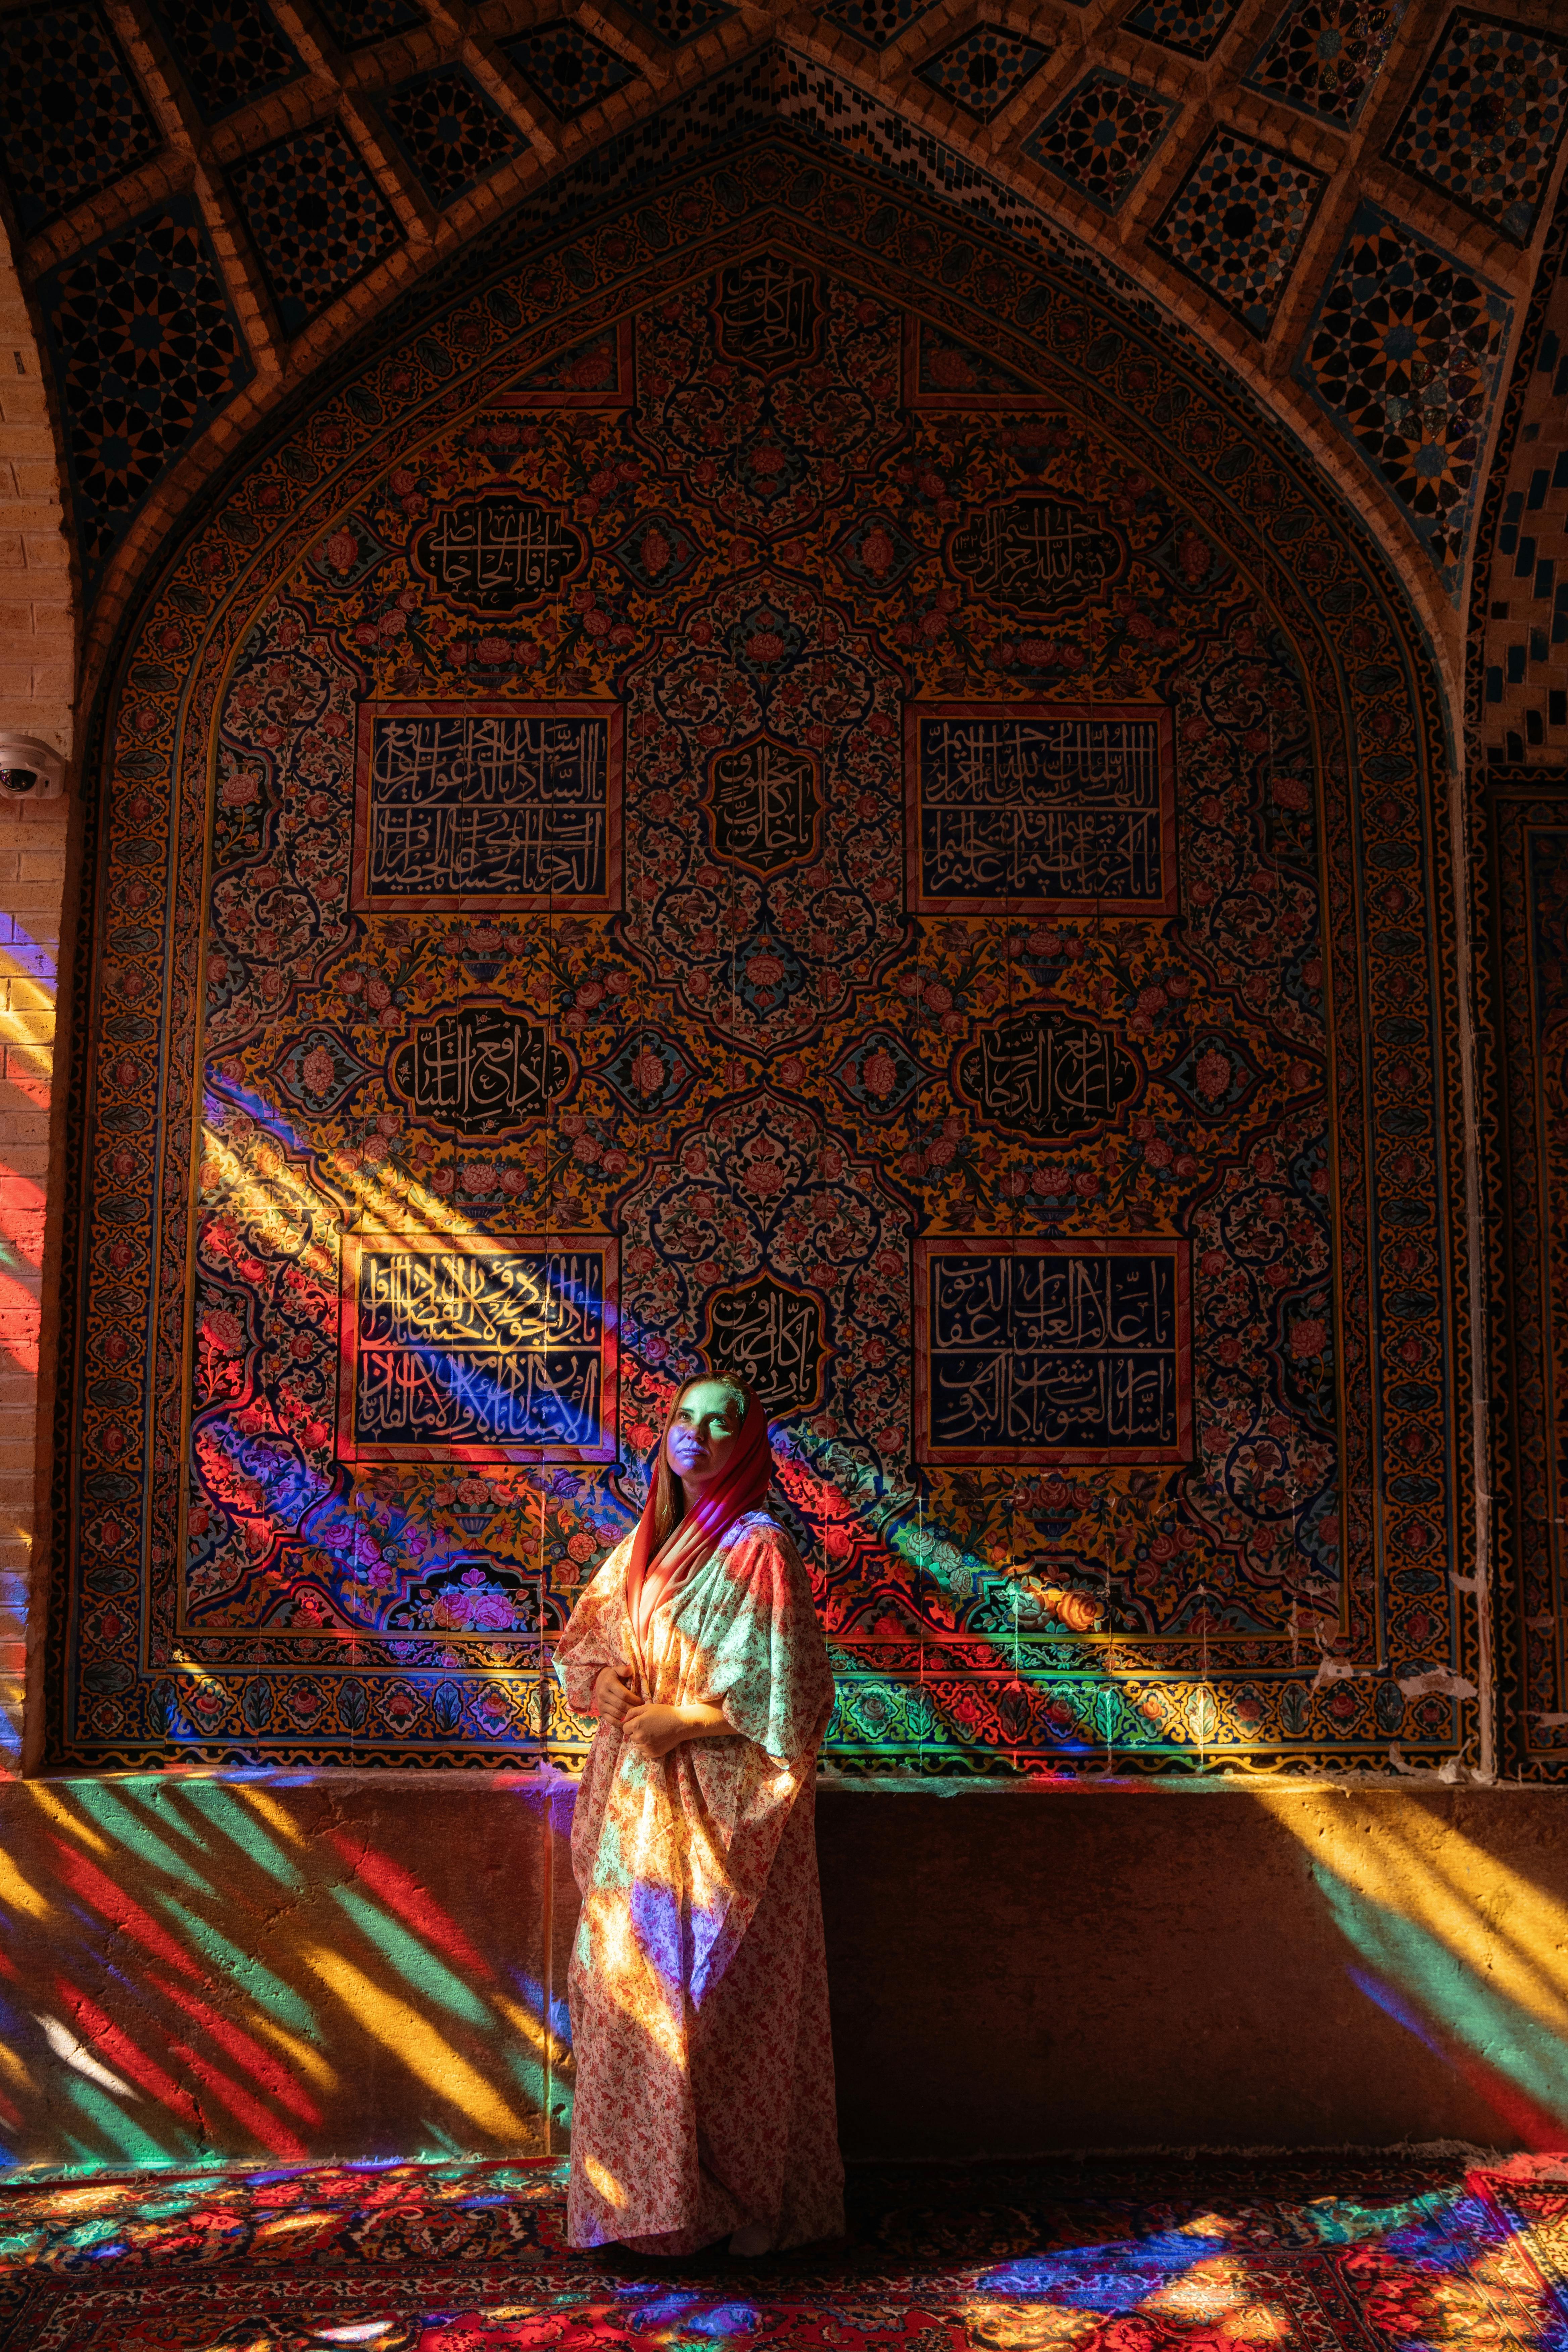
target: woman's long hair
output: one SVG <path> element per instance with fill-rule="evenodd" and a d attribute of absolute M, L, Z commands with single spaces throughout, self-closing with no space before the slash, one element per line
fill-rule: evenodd
<path fill-rule="evenodd" d="M 755 1392 L 742 1377 L 725 1371 L 703 1371 L 687 1378 L 675 1391 L 659 1433 L 651 1481 L 652 1518 L 650 1557 L 657 1554 L 686 1514 L 687 1506 L 683 1485 L 668 1462 L 668 1439 L 679 1409 L 689 1391 L 702 1383 L 719 1385 L 737 1405 L 743 1418 L 750 1409 Z"/>

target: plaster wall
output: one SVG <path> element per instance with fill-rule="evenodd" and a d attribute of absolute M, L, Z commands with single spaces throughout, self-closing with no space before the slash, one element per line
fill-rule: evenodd
<path fill-rule="evenodd" d="M 927 1793 L 825 1788 L 818 1811 L 844 2148 L 852 2157 L 929 2158 L 1158 2145 L 1319 2146 L 1456 2139 L 1502 2147 L 1559 2145 L 1568 2118 L 1568 1859 L 1557 1792 L 1328 1789 Z M 572 1785 L 534 1778 L 380 1774 L 260 1780 L 184 1776 L 15 1782 L 0 1790 L 0 1999 L 5 2011 L 0 2105 L 7 2159 L 23 2168 L 563 2150 L 573 2086 L 563 2007 L 574 1909 L 567 1854 Z"/>

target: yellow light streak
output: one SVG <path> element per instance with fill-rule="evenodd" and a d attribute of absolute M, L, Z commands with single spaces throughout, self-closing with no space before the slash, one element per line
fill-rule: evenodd
<path fill-rule="evenodd" d="M 108 1857 L 115 1855 L 120 1850 L 90 1824 L 70 1811 L 54 1792 L 41 1782 L 24 1783 L 35 1803 L 59 1827 L 94 1853 Z"/>
<path fill-rule="evenodd" d="M 42 1920 L 53 1916 L 54 1906 L 26 1879 L 5 1853 L 0 1850 L 0 1906 L 9 1906 L 26 1912 L 30 1916 Z"/>
<path fill-rule="evenodd" d="M 626 2203 L 625 2190 L 616 2176 L 593 2154 L 587 2152 L 584 2158 L 584 2167 L 592 2186 L 606 2203 L 617 2210 Z"/>
<path fill-rule="evenodd" d="M 239 1791 L 245 1800 L 279 1835 L 285 1837 L 296 1845 L 304 1846 L 308 1841 L 286 1809 L 273 1797 L 254 1787 L 246 1787 Z"/>
<path fill-rule="evenodd" d="M 466 2114 L 479 2127 L 512 2141 L 528 2137 L 533 2126 L 500 2097 L 491 2084 L 407 2002 L 384 1990 L 335 1950 L 324 1946 L 303 1946 L 300 1957 L 376 2039 L 401 2060 L 414 2074 Z"/>
<path fill-rule="evenodd" d="M 328 2088 L 334 2086 L 338 2080 L 337 2071 L 323 2055 L 305 2039 L 258 2011 L 249 2020 L 250 2030 L 264 2035 L 285 2052 L 297 2072 L 319 2085 Z"/>
<path fill-rule="evenodd" d="M 512 2027 L 553 2064 L 560 2065 L 569 2062 L 571 2053 L 527 2008 L 499 1993 L 491 1996 L 493 2005 Z"/>
<path fill-rule="evenodd" d="M 1408 1800 L 1331 1799 L 1313 1804 L 1261 1790 L 1258 1801 L 1349 1889 L 1437 1937 L 1490 1991 L 1509 1999 L 1553 2033 L 1568 2038 L 1568 1909 L 1526 1878 Z"/>

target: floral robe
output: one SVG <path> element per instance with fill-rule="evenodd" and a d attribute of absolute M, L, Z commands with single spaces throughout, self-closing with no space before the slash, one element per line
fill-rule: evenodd
<path fill-rule="evenodd" d="M 607 1722 L 598 1727 L 577 1797 L 571 1851 L 583 1906 L 568 1983 L 576 2069 L 568 2220 L 574 2247 L 620 2241 L 654 2252 L 685 2253 L 755 2221 L 770 2224 L 781 2247 L 841 2232 L 843 2197 L 814 1826 L 816 1758 L 832 1706 L 833 1681 L 806 1573 L 790 1539 L 763 1511 L 738 1518 L 716 1549 L 656 1611 L 645 1653 L 647 1696 L 660 1703 L 720 1705 L 734 1735 L 682 1743 L 659 1761 L 643 1759 Z M 599 1668 L 636 1659 L 624 1594 L 629 1537 L 609 1555 L 582 1595 L 556 1649 L 555 1666 L 571 1706 L 585 1711 Z"/>

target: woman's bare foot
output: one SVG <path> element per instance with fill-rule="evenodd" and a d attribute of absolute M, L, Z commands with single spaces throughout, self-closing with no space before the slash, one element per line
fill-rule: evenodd
<path fill-rule="evenodd" d="M 754 2258 L 766 2254 L 773 2248 L 773 2231 L 771 2226 L 763 2222 L 753 2222 L 733 2232 L 730 2240 L 729 2250 L 731 2255 Z"/>

